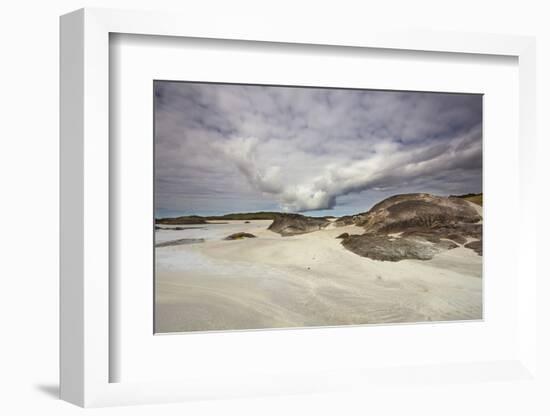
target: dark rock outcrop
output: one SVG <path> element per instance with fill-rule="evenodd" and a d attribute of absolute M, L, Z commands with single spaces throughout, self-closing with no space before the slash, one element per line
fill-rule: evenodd
<path fill-rule="evenodd" d="M 469 243 L 464 245 L 464 247 L 469 248 L 475 251 L 478 255 L 482 256 L 483 254 L 482 252 L 483 248 L 482 244 L 482 240 L 477 240 L 479 241 L 473 241 Z"/>
<path fill-rule="evenodd" d="M 339 235 L 335 238 L 340 239 L 345 239 L 349 237 L 349 233 L 343 233 Z"/>
<path fill-rule="evenodd" d="M 398 261 L 404 259 L 412 259 L 429 260 L 436 254 L 463 245 L 469 238 L 482 239 L 482 230 L 481 217 L 471 203 L 460 198 L 450 197 L 441 197 L 428 194 L 404 194 L 391 197 L 373 206 L 368 212 L 341 218 L 335 222 L 342 226 L 352 224 L 364 228 L 365 234 L 357 236 L 350 236 L 342 241 L 343 246 L 356 254 L 378 260 Z"/>
<path fill-rule="evenodd" d="M 362 235 L 352 235 L 342 241 L 343 246 L 358 255 L 376 260 L 389 261 L 396 261 L 408 259 L 430 260 L 435 254 L 458 247 L 458 245 L 449 240 L 440 240 L 437 244 L 423 239 L 410 237 L 400 238 L 396 238 L 385 235 L 376 235 L 364 234 Z"/>
<path fill-rule="evenodd" d="M 256 236 L 252 234 L 244 232 L 239 232 L 230 235 L 225 238 L 225 240 L 238 240 L 248 238 L 256 238 Z"/>
<path fill-rule="evenodd" d="M 272 224 L 267 229 L 280 234 L 283 236 L 288 236 L 307 233 L 323 229 L 331 223 L 329 220 L 322 218 L 317 218 L 309 217 L 298 214 L 282 214 L 275 218 Z"/>
<path fill-rule="evenodd" d="M 388 198 L 375 205 L 367 212 L 353 216 L 351 222 L 356 225 L 363 227 L 368 232 L 381 233 L 393 233 L 406 231 L 412 228 L 432 228 L 464 223 L 471 224 L 481 221 L 481 217 L 470 203 L 461 198 L 447 197 L 441 197 L 428 194 L 403 194 Z M 343 222 L 349 222 L 349 218 L 345 218 Z"/>
<path fill-rule="evenodd" d="M 420 237 L 432 242 L 439 242 L 441 238 L 451 240 L 461 245 L 467 242 L 467 238 L 474 238 L 478 239 L 481 238 L 482 230 L 482 224 L 469 224 L 459 223 L 457 224 L 451 224 L 447 226 L 435 227 L 427 228 L 429 227 L 415 227 L 401 233 L 400 237 Z"/>

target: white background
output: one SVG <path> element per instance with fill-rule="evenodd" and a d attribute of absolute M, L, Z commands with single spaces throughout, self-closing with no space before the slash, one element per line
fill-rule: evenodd
<path fill-rule="evenodd" d="M 238 23 L 238 15 L 268 15 L 284 24 L 286 19 L 300 22 L 306 31 L 310 19 L 326 21 L 327 31 L 337 31 L 340 25 L 363 25 L 386 23 L 391 26 L 429 27 L 433 29 L 538 35 L 538 79 L 539 181 L 538 185 L 540 213 L 547 215 L 548 167 L 550 130 L 545 119 L 550 113 L 550 31 L 544 1 L 414 1 L 300 2 L 295 1 L 249 2 L 234 0 L 225 2 L 143 1 L 69 1 L 53 0 L 48 2 L 28 1 L 4 3 L 0 15 L 2 51 L 1 78 L 2 147 L 0 164 L 3 196 L 1 207 L 3 220 L 1 258 L 2 297 L 0 304 L 3 330 L 0 345 L 1 396 L 0 411 L 6 414 L 74 414 L 83 410 L 57 400 L 58 334 L 58 219 L 58 15 L 85 6 L 149 9 L 176 9 L 189 13 L 219 13 Z M 487 414 L 512 415 L 541 415 L 550 413 L 549 385 L 533 388 L 531 384 L 488 383 L 482 386 L 464 384 L 435 386 L 414 388 L 387 385 L 373 392 L 342 392 L 322 395 L 190 403 L 185 404 L 92 410 L 100 414 L 191 414 L 205 415 L 228 414 L 374 414 L 470 415 Z M 539 333 L 544 348 L 549 351 L 550 331 Z M 541 303 L 540 309 L 548 329 L 549 306 Z M 547 222 L 541 221 L 539 235 L 550 235 Z M 541 350 L 541 367 L 548 373 L 548 359 Z M 542 281 L 537 290 L 549 293 L 550 282 Z M 544 274 L 550 277 L 547 266 Z"/>

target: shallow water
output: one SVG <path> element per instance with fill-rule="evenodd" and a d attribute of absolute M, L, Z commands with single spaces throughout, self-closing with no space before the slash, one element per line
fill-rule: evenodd
<path fill-rule="evenodd" d="M 262 221 L 258 220 L 247 223 L 243 221 L 232 221 L 227 223 L 191 225 L 158 225 L 163 228 L 175 228 L 179 227 L 186 228 L 185 230 L 155 230 L 155 243 L 158 243 L 187 238 L 192 239 L 204 239 L 205 241 L 218 240 L 222 240 L 226 237 L 234 233 L 241 232 L 249 232 L 251 230 L 265 225 L 265 229 L 270 225 L 271 221 Z"/>
<path fill-rule="evenodd" d="M 232 221 L 224 224 L 184 225 L 171 226 L 167 225 L 160 225 L 164 228 L 189 227 L 189 229 L 181 230 L 155 230 L 155 244 L 161 244 L 182 239 L 189 239 L 190 244 L 169 245 L 155 248 L 156 271 L 179 271 L 203 273 L 211 273 L 217 275 L 248 274 L 259 275 L 266 270 L 251 264 L 228 261 L 217 260 L 207 257 L 192 247 L 203 243 L 196 240 L 213 241 L 222 241 L 229 235 L 239 232 L 250 232 L 259 228 L 266 228 L 270 225 L 271 221 L 256 220 L 249 223 L 242 221 Z"/>

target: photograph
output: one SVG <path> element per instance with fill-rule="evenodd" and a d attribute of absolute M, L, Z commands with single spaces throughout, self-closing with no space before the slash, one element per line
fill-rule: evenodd
<path fill-rule="evenodd" d="M 154 206 L 153 228 L 154 282 L 154 334 L 176 333 L 483 320 L 483 94 L 387 90 L 306 86 L 265 85 L 155 80 L 153 84 Z"/>

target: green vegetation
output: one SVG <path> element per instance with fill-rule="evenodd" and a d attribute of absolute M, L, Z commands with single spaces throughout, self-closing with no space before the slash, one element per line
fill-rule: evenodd
<path fill-rule="evenodd" d="M 155 220 L 155 224 L 175 225 L 200 224 L 207 224 L 212 221 L 224 221 L 237 220 L 241 221 L 260 220 L 274 220 L 280 216 L 291 215 L 279 212 L 273 212 L 259 211 L 261 212 L 243 213 L 233 213 L 216 216 L 200 216 L 194 215 L 164 218 L 158 218 Z M 329 216 L 327 217 L 320 217 L 323 218 L 336 218 Z"/>
<path fill-rule="evenodd" d="M 175 225 L 192 224 L 205 224 L 207 223 L 205 219 L 201 217 L 197 216 L 179 216 L 181 217 L 169 218 L 160 218 L 155 220 L 155 224 Z"/>
<path fill-rule="evenodd" d="M 227 214 L 219 216 L 213 216 L 203 217 L 207 220 L 214 220 L 212 221 L 221 220 L 272 220 L 281 215 L 281 213 L 277 212 L 268 212 L 260 211 L 262 212 L 244 213 L 235 213 Z"/>
<path fill-rule="evenodd" d="M 469 201 L 477 204 L 481 206 L 483 205 L 483 195 L 481 194 L 478 195 L 465 198 L 463 198 Z"/>
<path fill-rule="evenodd" d="M 481 206 L 483 205 L 483 194 L 481 193 L 477 194 L 471 193 L 467 194 L 461 195 L 451 195 L 451 197 L 454 197 L 463 199 Z"/>
<path fill-rule="evenodd" d="M 157 224 L 175 225 L 192 224 L 206 224 L 210 221 L 239 220 L 273 220 L 282 214 L 278 212 L 265 212 L 246 213 L 234 213 L 217 216 L 199 216 L 195 215 L 166 218 L 158 218 L 154 221 Z"/>

